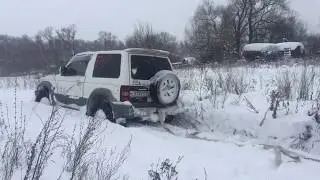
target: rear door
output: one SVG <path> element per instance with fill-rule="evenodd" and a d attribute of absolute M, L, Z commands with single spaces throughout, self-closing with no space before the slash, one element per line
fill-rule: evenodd
<path fill-rule="evenodd" d="M 131 90 L 131 101 L 135 106 L 140 107 L 148 107 L 157 106 L 151 97 L 150 92 L 150 79 L 157 73 L 162 70 L 172 70 L 172 65 L 171 67 L 170 61 L 168 57 L 164 57 L 148 55 L 131 54 L 129 55 L 130 63 L 130 85 L 133 86 Z"/>

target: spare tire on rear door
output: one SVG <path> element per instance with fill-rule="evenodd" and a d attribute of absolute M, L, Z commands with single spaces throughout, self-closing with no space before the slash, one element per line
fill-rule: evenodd
<path fill-rule="evenodd" d="M 163 105 L 168 105 L 175 104 L 179 96 L 180 90 L 180 81 L 176 74 L 171 71 L 166 70 L 162 70 L 157 73 L 150 79 L 151 83 L 150 88 L 150 92 L 151 96 L 155 102 L 160 104 Z"/>

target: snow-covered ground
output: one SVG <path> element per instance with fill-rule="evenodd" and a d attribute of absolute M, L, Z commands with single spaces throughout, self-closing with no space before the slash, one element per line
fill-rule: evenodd
<path fill-rule="evenodd" d="M 309 116 L 308 112 L 315 107 L 319 90 L 320 72 L 318 67 L 308 67 L 306 72 L 305 81 L 308 87 L 308 99 L 301 99 L 301 80 L 304 74 L 304 66 L 287 66 L 275 67 L 264 66 L 257 68 L 244 67 L 211 69 L 207 68 L 177 70 L 182 82 L 181 102 L 187 110 L 184 114 L 179 115 L 173 123 L 167 126 L 174 134 L 169 132 L 157 124 L 145 124 L 133 123 L 126 128 L 109 122 L 97 117 L 96 121 L 100 122 L 92 138 L 94 143 L 84 156 L 82 164 L 87 164 L 88 174 L 91 179 L 97 179 L 97 163 L 105 158 L 104 169 L 111 169 L 119 157 L 117 153 L 126 154 L 126 159 L 116 174 L 129 177 L 129 179 L 150 179 L 147 171 L 157 169 L 156 165 L 168 158 L 174 163 L 179 157 L 183 157 L 177 168 L 179 179 L 187 180 L 202 179 L 222 179 L 252 180 L 261 179 L 318 179 L 320 174 L 320 163 L 304 159 L 298 162 L 278 151 L 280 147 L 305 157 L 312 157 L 319 160 L 320 152 L 320 129 L 313 116 Z M 53 110 L 46 102 L 34 103 L 33 89 L 37 81 L 22 77 L 17 80 L 18 87 L 14 88 L 14 78 L 0 78 L 0 85 L 0 120 L 0 153 L 4 151 L 8 129 L 14 130 L 15 120 L 25 119 L 26 129 L 23 141 L 29 151 Z M 84 112 L 59 108 L 55 119 L 62 123 L 60 140 L 54 143 L 55 148 L 44 169 L 41 179 L 57 179 L 61 175 L 61 179 L 70 179 L 71 173 L 69 169 L 65 168 L 68 161 L 68 153 L 72 154 L 72 145 L 68 146 L 67 142 L 73 137 L 76 145 L 84 135 L 85 129 L 91 120 L 84 116 Z M 272 112 L 268 111 L 270 104 L 270 95 L 273 90 L 281 91 L 287 74 L 291 90 L 288 98 L 281 97 L 276 119 L 272 118 Z M 26 153 L 21 152 L 19 160 L 20 164 L 14 172 L 13 179 L 23 179 L 27 168 L 27 163 Z M 267 113 L 264 123 L 259 125 Z M 7 124 L 11 124 L 10 128 L 6 128 Z M 304 139 L 307 133 L 309 138 Z"/>

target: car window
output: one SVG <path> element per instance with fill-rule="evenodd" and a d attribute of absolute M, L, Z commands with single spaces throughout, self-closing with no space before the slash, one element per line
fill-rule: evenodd
<path fill-rule="evenodd" d="M 131 55 L 131 76 L 133 79 L 142 80 L 148 80 L 152 77 L 158 72 L 162 70 L 172 70 L 171 66 L 167 58 L 150 56 L 142 55 Z"/>
<path fill-rule="evenodd" d="M 95 64 L 93 73 L 93 77 L 100 78 L 119 78 L 120 74 L 121 56 L 121 54 L 99 54 L 97 57 Z"/>
<path fill-rule="evenodd" d="M 84 76 L 87 68 L 88 62 L 90 61 L 91 57 L 91 55 L 81 55 L 79 56 L 74 56 L 67 65 L 66 68 L 66 72 L 62 75 L 67 76 Z"/>

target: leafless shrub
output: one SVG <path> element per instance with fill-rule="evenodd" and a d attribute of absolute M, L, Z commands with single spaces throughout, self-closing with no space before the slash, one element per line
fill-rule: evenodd
<path fill-rule="evenodd" d="M 222 89 L 222 87 L 223 89 L 225 85 L 223 84 L 225 84 L 223 74 L 220 72 L 218 72 L 217 75 L 218 76 L 217 83 L 218 87 Z"/>
<path fill-rule="evenodd" d="M 206 89 L 206 85 L 205 83 L 207 76 L 208 69 L 206 68 L 204 67 L 206 66 L 201 66 L 200 69 L 200 77 L 199 92 L 199 100 L 202 101 L 204 97 L 203 97 L 205 92 L 207 91 Z"/>
<path fill-rule="evenodd" d="M 310 152 L 313 148 L 315 144 L 319 144 L 320 142 L 320 114 L 319 116 L 320 110 L 320 99 L 317 98 L 314 103 L 312 109 L 308 111 L 308 116 L 312 117 L 314 121 L 312 123 L 305 126 L 305 130 L 297 136 L 296 136 L 290 146 L 291 148 L 298 149 L 308 152 Z"/>
<path fill-rule="evenodd" d="M 26 174 L 25 172 L 24 180 L 39 180 L 42 175 L 43 171 L 54 152 L 59 146 L 59 141 L 62 140 L 63 134 L 62 127 L 61 129 L 64 118 L 64 116 L 59 113 L 57 107 L 53 107 L 50 116 L 44 123 L 42 128 L 35 141 L 31 146 L 28 152 Z"/>
<path fill-rule="evenodd" d="M 239 96 L 248 91 L 250 82 L 247 82 L 244 72 L 238 73 L 240 72 L 235 72 L 230 69 L 227 69 L 227 71 L 226 76 L 222 76 L 224 75 L 220 72 L 218 74 L 218 80 L 219 88 L 220 86 L 223 90 L 229 92 L 227 93 L 231 93 L 239 95 Z"/>
<path fill-rule="evenodd" d="M 60 176 L 61 177 L 64 172 L 70 172 L 70 179 L 84 179 L 113 180 L 120 179 L 120 175 L 118 174 L 118 170 L 126 160 L 128 155 L 130 152 L 132 137 L 128 143 L 120 153 L 117 153 L 116 148 L 110 149 L 105 149 L 98 152 L 94 151 L 95 146 L 97 148 L 97 143 L 101 134 L 105 129 L 105 127 L 101 126 L 104 121 L 103 119 L 89 118 L 85 126 L 82 121 L 80 125 L 80 133 L 78 138 L 76 135 L 76 125 L 72 134 L 72 135 L 65 137 L 64 143 L 67 143 L 63 146 L 64 148 L 62 154 L 66 159 L 65 166 Z M 122 179 L 127 179 L 127 177 L 123 175 Z"/>
<path fill-rule="evenodd" d="M 205 168 L 204 167 L 205 180 L 209 179 L 208 178 L 207 172 Z"/>
<path fill-rule="evenodd" d="M 293 83 L 291 78 L 290 73 L 287 69 L 285 72 L 280 74 L 281 75 L 277 77 L 277 89 L 281 95 L 285 100 L 289 100 L 292 96 L 292 89 Z"/>
<path fill-rule="evenodd" d="M 233 92 L 238 95 L 242 95 L 244 93 L 248 91 L 249 83 L 247 82 L 246 81 L 244 74 L 245 73 L 235 73 L 231 71 L 229 71 L 227 77 L 228 75 L 228 79 L 231 84 L 229 84 L 229 92 Z"/>
<path fill-rule="evenodd" d="M 273 112 L 272 115 L 272 116 L 275 120 L 277 117 L 277 111 L 279 107 L 281 98 L 281 93 L 278 91 L 274 91 L 274 89 L 271 93 L 270 98 L 271 99 L 270 103 L 269 110 Z"/>
<path fill-rule="evenodd" d="M 245 95 L 244 98 L 243 98 L 246 103 L 248 108 L 252 111 L 258 114 L 259 112 L 255 107 L 249 100 Z"/>
<path fill-rule="evenodd" d="M 218 82 L 212 77 L 211 76 L 207 76 L 204 81 L 206 89 L 207 89 L 208 93 L 208 97 L 214 108 L 218 108 L 218 99 L 220 94 L 222 93 L 218 86 Z"/>
<path fill-rule="evenodd" d="M 248 137 L 255 138 L 256 136 L 251 132 L 247 130 L 243 129 L 237 130 L 239 129 L 234 129 L 233 131 L 233 135 L 236 135 L 244 137 Z"/>
<path fill-rule="evenodd" d="M 207 90 L 208 91 L 209 91 L 210 96 L 214 96 L 216 94 L 215 87 L 215 82 L 213 78 L 209 76 L 206 76 L 204 80 L 205 86 Z"/>
<path fill-rule="evenodd" d="M 262 127 L 267 117 L 268 111 L 269 113 L 269 108 L 268 108 L 265 113 L 263 118 L 259 124 L 260 127 Z"/>
<path fill-rule="evenodd" d="M 300 83 L 298 91 L 298 99 L 301 100 L 312 100 L 313 86 L 314 85 L 315 73 L 314 69 L 312 67 L 311 71 L 308 71 L 308 67 L 306 66 L 305 66 L 301 75 L 300 79 Z"/>
<path fill-rule="evenodd" d="M 132 138 L 131 138 L 128 143 L 120 153 L 116 153 L 116 149 L 115 148 L 110 151 L 109 156 L 106 156 L 107 152 L 102 153 L 103 157 L 97 159 L 95 165 L 95 169 L 96 175 L 94 179 L 101 180 L 115 180 L 120 178 L 119 174 L 117 177 L 117 174 L 119 169 L 126 160 L 130 151 L 131 146 Z"/>
<path fill-rule="evenodd" d="M 6 77 L 5 82 L 5 86 L 6 88 L 10 88 L 14 87 L 17 88 L 17 84 L 14 84 L 14 82 L 12 78 L 8 78 L 8 80 Z"/>
<path fill-rule="evenodd" d="M 24 137 L 26 129 L 26 118 L 23 114 L 23 105 L 21 102 L 20 115 L 18 113 L 17 92 L 17 88 L 19 88 L 18 82 L 18 78 L 15 78 L 14 82 L 16 86 L 14 86 L 14 106 L 13 119 L 10 115 L 8 105 L 4 108 L 3 104 L 0 103 L 1 112 L 0 117 L 0 124 L 1 134 L 6 141 L 5 142 L 3 147 L 0 151 L 1 151 L 1 170 L 0 177 L 6 180 L 11 179 L 14 174 L 16 170 L 20 168 L 21 172 L 25 170 L 25 174 L 24 179 L 39 179 L 41 176 L 43 171 L 47 164 L 47 163 L 54 151 L 57 146 L 56 142 L 57 142 L 62 133 L 61 129 L 62 119 L 57 117 L 57 111 L 54 107 L 49 119 L 43 123 L 43 127 L 36 140 L 33 144 L 26 142 Z"/>
<path fill-rule="evenodd" d="M 86 164 L 85 157 L 96 142 L 97 138 L 95 133 L 99 128 L 102 123 L 102 119 L 89 118 L 89 120 L 86 127 L 84 131 L 82 129 L 82 125 L 80 131 L 79 137 L 78 141 L 74 136 L 74 135 L 68 139 L 67 140 L 67 145 L 65 146 L 64 153 L 63 153 L 66 157 L 67 158 L 66 167 L 66 171 L 71 173 L 71 177 L 70 180 L 76 179 L 78 175 L 80 175 L 84 176 L 83 173 L 84 168 L 80 168 Z"/>
<path fill-rule="evenodd" d="M 272 116 L 275 120 L 276 119 L 278 115 L 278 111 L 283 110 L 281 111 L 285 110 L 285 115 L 288 115 L 290 110 L 290 104 L 288 100 L 285 100 L 286 98 L 284 94 L 281 93 L 283 92 L 276 90 L 272 90 L 270 96 L 270 103 L 269 110 L 272 111 Z M 265 116 L 267 113 L 266 111 L 266 113 Z M 262 121 L 261 123 L 263 123 Z"/>
<path fill-rule="evenodd" d="M 227 99 L 228 95 L 227 91 L 224 91 L 222 101 L 222 109 L 224 109 L 225 103 Z"/>
<path fill-rule="evenodd" d="M 14 110 L 13 119 L 9 114 L 9 109 L 6 105 L 6 118 L 4 111 L 3 106 L 4 105 L 0 104 L 1 110 L 0 121 L 1 135 L 5 141 L 2 151 L 0 148 L 1 158 L 0 177 L 5 180 L 11 179 L 15 171 L 23 166 L 23 156 L 25 152 L 25 144 L 24 140 L 26 120 L 24 114 L 23 116 L 22 109 L 23 106 L 21 102 L 20 117 L 18 117 L 17 100 L 16 87 L 14 90 Z M 13 82 L 17 83 L 16 81 Z"/>
<path fill-rule="evenodd" d="M 218 92 L 217 81 L 214 81 L 214 84 L 213 81 L 210 81 L 210 84 L 208 81 L 208 86 L 211 87 L 210 90 L 211 98 L 212 96 L 211 101 L 212 103 L 214 108 L 217 108 L 218 106 Z"/>
<path fill-rule="evenodd" d="M 291 148 L 298 149 L 308 152 L 310 151 L 313 145 L 310 146 L 309 144 L 310 142 L 311 137 L 312 139 L 312 135 L 313 127 L 310 125 L 306 125 L 305 127 L 305 131 L 300 134 L 296 137 L 295 136 L 294 140 L 290 146 Z"/>
<path fill-rule="evenodd" d="M 308 111 L 308 115 L 311 116 L 313 116 L 316 123 L 320 125 L 320 113 L 319 115 L 320 111 L 320 100 L 318 97 L 315 101 L 315 105 L 314 103 L 312 109 Z"/>
<path fill-rule="evenodd" d="M 35 77 L 37 76 L 29 75 L 28 76 L 12 77 L 4 77 L 0 79 L 0 88 L 6 88 L 6 89 L 10 88 L 25 89 L 33 89 L 38 85 L 39 81 L 40 80 Z"/>
<path fill-rule="evenodd" d="M 148 171 L 149 179 L 150 180 L 176 180 L 178 179 L 178 175 L 177 166 L 181 161 L 183 158 L 184 157 L 179 157 L 177 161 L 174 163 L 169 159 L 165 159 L 164 161 L 159 164 L 159 162 L 157 163 L 155 167 L 151 166 L 151 170 Z"/>
<path fill-rule="evenodd" d="M 79 167 L 78 171 L 76 175 L 76 178 L 74 178 L 80 180 L 89 179 L 88 177 L 90 169 L 90 165 L 89 162 L 84 162 L 80 164 Z"/>
<path fill-rule="evenodd" d="M 310 124 L 306 125 L 304 131 L 297 136 L 293 137 L 293 141 L 290 146 L 292 148 L 302 150 L 308 152 L 310 152 L 313 148 L 315 144 L 319 144 L 320 142 L 320 99 L 318 98 L 314 100 L 314 103 L 312 107 L 308 112 L 308 116 L 312 117 L 313 121 Z"/>

